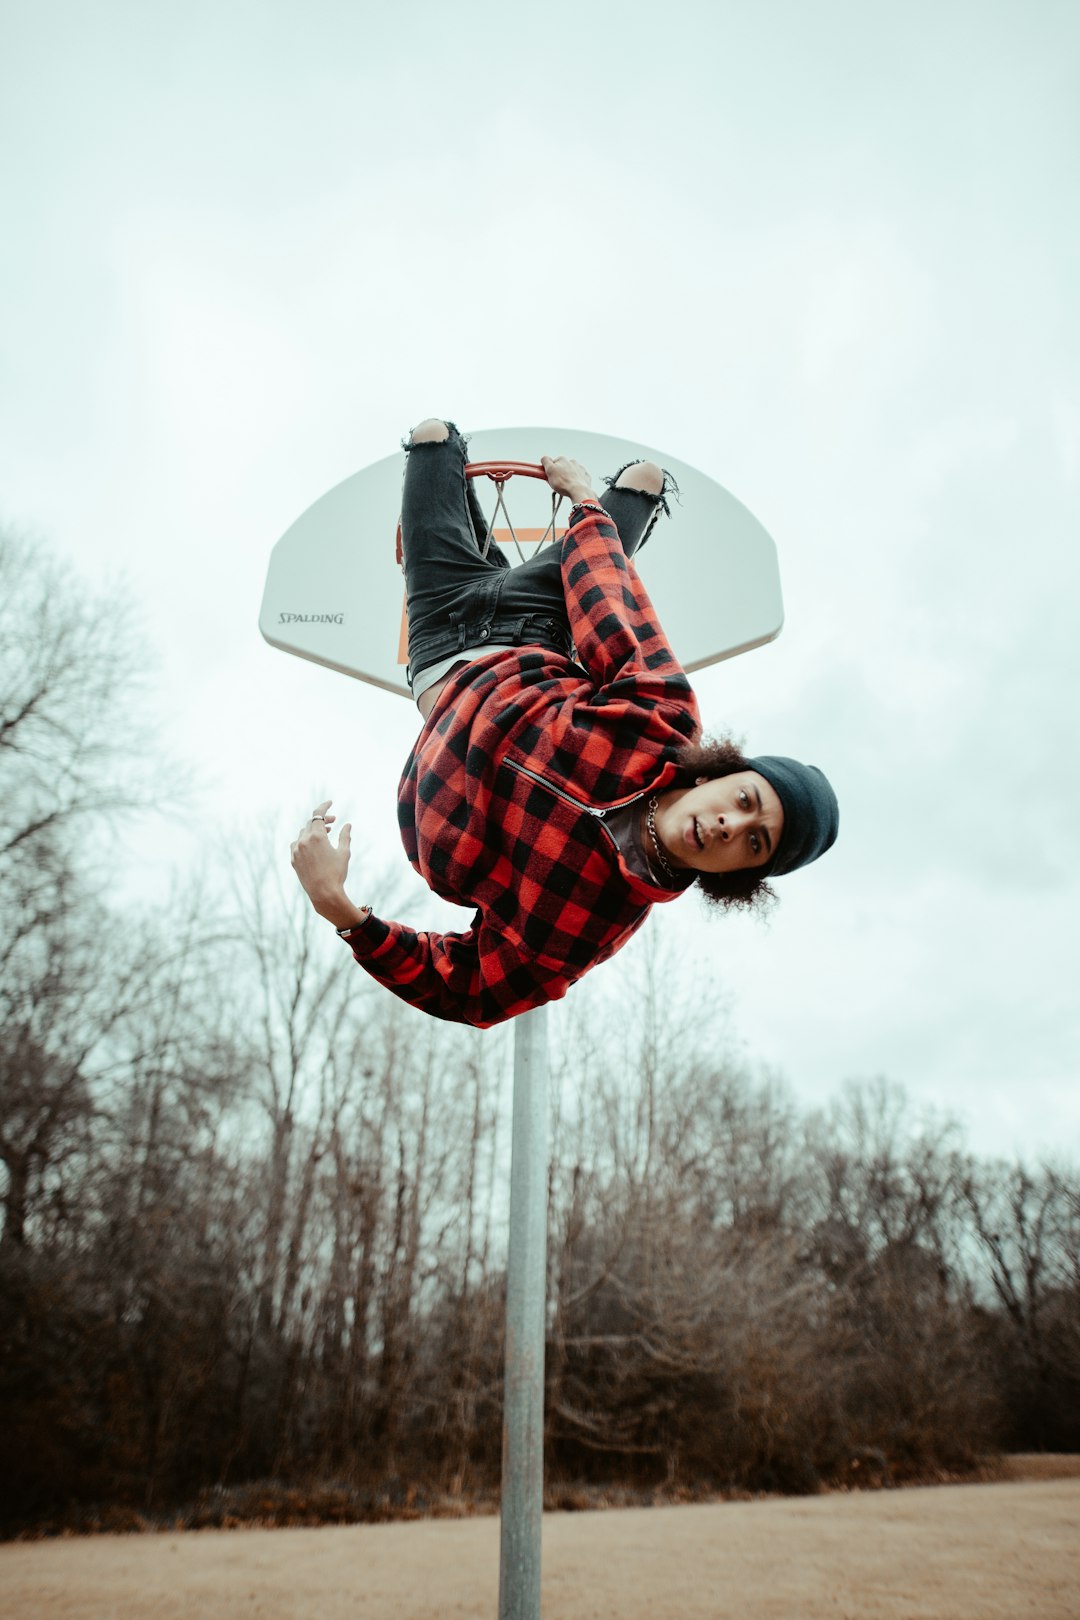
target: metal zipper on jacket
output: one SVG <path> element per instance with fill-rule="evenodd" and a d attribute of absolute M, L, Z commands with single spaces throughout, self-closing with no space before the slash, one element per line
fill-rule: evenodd
<path fill-rule="evenodd" d="M 609 809 L 619 809 L 625 806 L 621 804 L 602 808 L 587 804 L 553 784 L 544 776 L 514 761 L 506 760 L 503 762 L 512 770 L 527 777 L 545 788 L 554 795 L 575 808 L 601 820 L 605 817 Z M 635 794 L 626 800 L 624 804 L 629 804 L 641 795 Z"/>
<path fill-rule="evenodd" d="M 587 804 L 555 785 L 542 775 L 514 761 L 504 760 L 507 767 L 516 772 L 529 778 L 566 803 L 602 822 L 609 812 L 624 809 L 646 794 L 648 789 L 631 795 L 621 802 L 602 808 Z M 605 825 L 604 830 L 617 846 L 617 842 L 610 830 Z"/>

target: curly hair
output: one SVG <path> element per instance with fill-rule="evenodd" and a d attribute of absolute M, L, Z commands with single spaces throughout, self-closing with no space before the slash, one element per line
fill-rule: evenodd
<path fill-rule="evenodd" d="M 698 888 L 711 908 L 715 906 L 725 913 L 732 911 L 746 911 L 764 915 L 778 897 L 766 878 L 753 867 L 730 873 L 698 873 L 693 887 Z M 696 743 L 685 746 L 676 756 L 678 774 L 674 786 L 694 786 L 699 777 L 714 779 L 752 768 L 748 759 L 730 737 L 713 738 L 703 737 Z"/>

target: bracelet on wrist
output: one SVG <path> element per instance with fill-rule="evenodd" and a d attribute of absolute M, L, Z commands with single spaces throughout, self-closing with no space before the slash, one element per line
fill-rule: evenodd
<path fill-rule="evenodd" d="M 359 907 L 363 914 L 358 920 L 343 927 L 334 929 L 338 936 L 343 938 L 365 926 L 372 916 L 372 910 L 370 906 Z"/>

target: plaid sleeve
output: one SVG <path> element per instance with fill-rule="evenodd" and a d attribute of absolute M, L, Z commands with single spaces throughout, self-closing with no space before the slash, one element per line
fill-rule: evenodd
<path fill-rule="evenodd" d="M 644 707 L 671 705 L 686 710 L 695 727 L 698 719 L 696 701 L 688 680 L 671 649 L 648 594 L 632 562 L 624 554 L 614 522 L 608 515 L 587 507 L 573 521 L 563 541 L 562 566 L 564 592 L 576 653 L 598 689 L 601 702 L 615 695 Z"/>
<path fill-rule="evenodd" d="M 406 1002 L 439 1019 L 486 1028 L 565 995 L 573 978 L 547 968 L 484 922 L 478 911 L 472 927 L 461 933 L 420 932 L 373 915 L 346 940 L 356 960 L 373 978 Z"/>

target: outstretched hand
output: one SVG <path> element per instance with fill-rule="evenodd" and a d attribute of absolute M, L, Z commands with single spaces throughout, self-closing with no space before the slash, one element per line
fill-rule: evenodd
<path fill-rule="evenodd" d="M 572 458 L 541 456 L 541 461 L 549 486 L 558 493 L 568 496 L 575 502 L 586 500 L 596 500 L 597 496 L 592 487 L 589 472 L 582 464 Z"/>
<path fill-rule="evenodd" d="M 338 928 L 345 928 L 361 920 L 366 912 L 352 904 L 344 890 L 351 854 L 351 823 L 342 825 L 336 846 L 331 842 L 328 829 L 337 818 L 329 812 L 332 801 L 323 801 L 316 809 L 291 846 L 292 865 L 316 912 Z"/>

